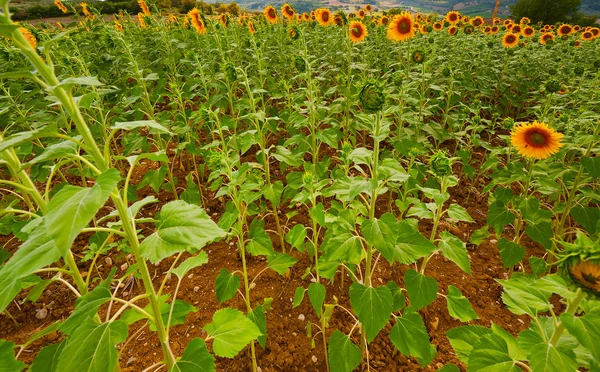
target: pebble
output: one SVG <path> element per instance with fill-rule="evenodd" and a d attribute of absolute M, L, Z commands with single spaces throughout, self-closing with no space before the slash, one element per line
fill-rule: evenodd
<path fill-rule="evenodd" d="M 497 239 L 490 239 L 490 243 L 495 244 L 498 242 Z"/>
<path fill-rule="evenodd" d="M 257 367 L 257 372 L 262 372 L 262 371 L 261 367 Z"/>
<path fill-rule="evenodd" d="M 195 286 L 193 289 L 193 291 L 197 293 L 199 290 L 200 289 L 199 286 Z"/>
<path fill-rule="evenodd" d="M 304 314 L 300 314 L 298 317 L 298 318 L 300 321 L 304 321 L 305 320 L 305 316 Z"/>
<path fill-rule="evenodd" d="M 38 310 L 37 311 L 35 315 L 36 318 L 41 320 L 46 318 L 48 314 L 48 310 L 46 308 L 42 308 Z"/>
<path fill-rule="evenodd" d="M 296 332 L 292 332 L 292 336 L 296 337 L 297 335 L 297 333 Z"/>
<path fill-rule="evenodd" d="M 111 266 L 112 266 L 113 262 L 111 258 L 110 257 L 106 257 L 104 261 L 105 261 L 106 265 Z"/>
<path fill-rule="evenodd" d="M 250 284 L 249 287 L 250 289 L 254 289 L 256 286 L 256 282 L 255 284 L 254 282 Z"/>
<path fill-rule="evenodd" d="M 126 363 L 126 365 L 128 365 L 133 363 L 138 360 L 137 359 L 136 357 L 132 357 L 128 359 Z"/>
<path fill-rule="evenodd" d="M 193 278 L 193 274 L 189 274 L 188 277 L 188 279 L 192 279 Z"/>
<path fill-rule="evenodd" d="M 317 359 L 316 355 L 315 357 L 313 354 L 311 358 L 314 363 L 316 363 L 318 359 Z"/>
<path fill-rule="evenodd" d="M 120 267 L 121 271 L 126 271 L 128 267 L 128 264 L 126 263 L 122 264 Z"/>

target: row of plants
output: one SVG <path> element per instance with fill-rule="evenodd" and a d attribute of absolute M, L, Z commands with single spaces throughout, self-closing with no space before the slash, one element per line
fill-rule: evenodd
<path fill-rule="evenodd" d="M 599 192 L 598 41 L 596 35 L 575 46 L 573 32 L 544 45 L 532 42 L 509 50 L 504 35 L 487 32 L 483 23 L 455 34 L 414 27 L 417 20 L 433 29 L 434 19 L 402 13 L 384 23 L 366 11 L 362 22 L 341 17 L 338 26 L 326 8 L 300 22 L 292 7 L 283 7 L 284 23 L 270 6 L 262 17 L 210 18 L 193 9 L 185 19 L 163 19 L 141 2 L 142 15 L 106 23 L 90 10 L 81 24 L 28 30 L 12 22 L 6 0 L 0 18 L 1 49 L 0 118 L 8 124 L 0 137 L 2 204 L 1 233 L 23 242 L 14 253 L 3 249 L 0 271 L 0 308 L 8 319 L 15 296 L 27 290 L 27 301 L 35 301 L 54 281 L 69 288 L 77 298 L 72 315 L 34 334 L 19 350 L 55 331 L 61 340 L 40 350 L 30 367 L 32 371 L 118 370 L 119 344 L 130 342 L 129 325 L 143 320 L 159 339 L 163 357 L 149 369 L 164 367 L 171 371 L 215 370 L 215 356 L 230 358 L 249 348 L 248 365 L 258 371 L 256 348 L 267 344 L 267 315 L 272 299 L 253 296 L 257 276 L 270 269 L 285 277 L 299 260 L 307 260 L 306 285 L 296 288 L 292 308 L 308 300 L 320 321 L 308 335 L 325 352 L 328 371 L 351 371 L 369 360 L 369 345 L 388 323 L 390 342 L 404 355 L 415 358 L 423 368 L 433 361 L 437 353 L 420 312 L 441 296 L 450 316 L 466 324 L 446 332 L 459 360 L 470 370 L 553 371 L 599 368 L 600 350 L 594 341 L 600 334 Z M 467 248 L 494 238 L 508 278 L 496 280 L 503 288 L 502 302 L 512 313 L 530 317 L 529 328 L 515 335 L 496 325 L 486 327 L 469 324 L 479 316 L 457 286 L 440 287 L 428 271 L 429 260 L 440 254 L 470 275 L 471 265 Z M 208 263 L 210 243 L 223 240 L 236 245 L 240 268 L 218 272 L 215 294 L 220 305 L 240 296 L 245 307 L 217 309 L 203 336 L 190 341 L 181 356 L 174 355 L 169 338 L 171 327 L 182 323 L 195 308 L 176 296 L 188 272 Z M 450 196 L 456 188 L 480 180 L 489 206 L 485 216 L 473 216 Z M 131 256 L 134 262 L 124 273 L 95 276 L 93 268 L 109 251 Z M 26 365 L 15 358 L 13 342 L 2 340 L 0 350 L 8 370 L 21 371 Z M 74 253 L 74 243 L 79 234 L 91 234 L 85 273 Z M 376 280 L 379 267 L 402 266 L 405 276 L 385 283 Z M 149 265 L 175 258 L 160 280 L 151 278 Z M 224 203 L 214 221 L 204 211 L 206 196 Z M 131 277 L 141 282 L 140 292 L 128 297 L 118 288 Z M 526 240 L 545 248 L 545 256 L 526 259 Z M 344 288 L 350 307 L 331 294 L 332 288 L 344 285 L 344 277 L 353 283 Z M 333 330 L 329 321 L 337 314 L 347 314 L 354 322 Z M 247 259 L 264 257 L 264 270 L 251 277 Z M 148 217 L 147 210 L 162 195 L 169 195 L 157 214 Z M 454 230 L 481 224 L 467 241 Z M 141 163 L 152 165 L 137 184 L 132 177 Z M 308 212 L 308 224 L 294 223 L 298 210 Z M 441 22 L 443 28 L 458 22 L 452 13 Z M 149 186 L 155 195 L 139 198 L 138 191 Z M 165 284 L 174 273 L 178 283 L 169 291 Z M 458 370 L 457 365 L 447 364 L 442 371 Z M 186 175 L 177 179 L 176 163 Z"/>

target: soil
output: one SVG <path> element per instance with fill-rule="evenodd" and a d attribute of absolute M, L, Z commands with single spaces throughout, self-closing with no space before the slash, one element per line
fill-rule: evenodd
<path fill-rule="evenodd" d="M 294 251 L 292 255 L 299 260 L 287 276 L 281 276 L 271 270 L 264 271 L 255 282 L 257 286 L 251 291 L 253 308 L 267 298 L 273 298 L 272 307 L 267 313 L 267 344 L 265 350 L 256 345 L 258 362 L 263 372 L 280 371 L 326 371 L 321 334 L 315 335 L 313 348 L 307 333 L 307 325 L 320 323 L 307 297 L 299 307 L 291 308 L 296 287 L 308 287 L 312 277 L 301 278 L 312 263 L 307 255 Z M 515 335 L 529 326 L 528 317 L 514 315 L 502 304 L 502 288 L 496 280 L 507 278 L 507 270 L 502 265 L 496 244 L 498 237 L 492 235 L 479 246 L 467 244 L 471 265 L 472 275 L 465 274 L 457 265 L 438 254 L 429 261 L 425 273 L 437 280 L 440 293 L 446 294 L 449 285 L 454 285 L 468 298 L 480 319 L 468 323 L 489 326 L 493 322 Z M 215 281 L 220 269 L 241 270 L 241 262 L 234 241 L 220 241 L 204 248 L 210 258 L 208 263 L 191 271 L 181 284 L 178 297 L 197 307 L 198 311 L 189 314 L 185 323 L 171 328 L 170 341 L 174 354 L 179 357 L 191 339 L 207 336 L 202 327 L 211 322 L 214 311 L 225 306 L 245 311 L 245 304 L 239 295 L 219 306 L 215 293 Z M 370 371 L 434 371 L 448 363 L 454 363 L 464 370 L 464 366 L 457 357 L 444 333 L 464 323 L 450 317 L 443 297 L 439 296 L 432 304 L 420 311 L 437 354 L 433 362 L 422 369 L 414 358 L 407 358 L 398 352 L 387 336 L 392 326 L 391 321 L 369 345 Z M 73 310 L 76 296 L 64 285 L 55 282 L 49 286 L 36 303 L 22 302 L 28 293 L 24 290 L 7 309 L 14 321 L 5 315 L 0 315 L 0 337 L 22 345 L 36 332 L 55 322 L 66 319 Z M 458 186 L 450 189 L 451 201 L 464 207 L 477 222 L 442 226 L 442 230 L 450 230 L 467 242 L 474 231 L 484 225 L 488 207 L 487 195 L 480 192 L 485 187 L 485 178 L 476 178 L 473 182 L 463 175 Z M 156 334 L 140 321 L 130 327 L 129 336 L 135 335 L 125 346 L 121 345 L 120 364 L 124 371 L 142 371 L 161 360 L 162 354 Z M 117 266 L 117 277 L 123 275 L 127 265 L 132 263 L 126 254 L 113 250 L 101 258 L 93 276 L 105 277 L 113 266 Z M 393 279 L 403 288 L 403 275 L 410 266 L 397 264 L 392 266 L 380 259 L 374 280 L 380 286 Z M 248 347 L 232 359 L 217 358 L 217 371 L 251 371 L 250 351 Z M 333 284 L 327 282 L 327 303 L 331 303 L 335 295 L 341 305 L 350 308 L 347 291 L 351 283 L 350 277 L 345 277 L 343 283 L 338 273 Z M 34 342 L 20 353 L 19 359 L 29 364 L 41 348 L 63 337 L 55 333 Z M 139 199 L 154 194 L 162 202 L 144 207 L 141 214 L 152 217 L 166 201 L 174 200 L 172 194 L 162 191 L 157 195 L 147 186 L 138 192 Z M 203 194 L 206 212 L 216 221 L 224 211 L 224 202 L 214 198 L 214 193 L 204 189 Z M 348 313 L 336 309 L 327 334 L 337 329 L 348 334 L 354 322 Z M 285 214 L 295 209 L 293 205 L 280 210 L 281 221 L 290 229 L 296 224 L 310 225 L 307 211 L 302 209 L 291 220 L 286 221 Z M 150 268 L 157 289 L 173 261 L 173 256 Z M 254 278 L 267 264 L 265 259 L 247 256 L 249 277 Z M 118 292 L 126 299 L 141 293 L 141 283 L 132 281 Z M 265 228 L 269 231 L 276 250 L 281 251 L 273 217 L 267 216 Z M 527 249 L 527 256 L 544 256 L 544 249 L 526 238 L 522 243 Z M 73 251 L 80 258 L 88 245 L 89 234 L 83 234 L 76 240 Z M 20 243 L 15 237 L 0 237 L 0 244 L 13 253 Z M 149 169 L 156 168 L 155 164 L 148 163 L 136 169 L 132 183 L 137 184 Z M 180 167 L 175 156 L 175 176 L 182 182 L 188 172 Z M 426 237 L 431 233 L 431 221 L 420 221 L 419 228 Z M 166 292 L 173 293 L 178 280 L 173 275 L 166 283 Z M 274 180 L 285 179 L 275 160 L 272 165 Z M 479 164 L 485 160 L 483 149 L 477 149 L 475 158 Z M 385 197 L 380 200 L 379 214 L 384 212 L 388 202 Z M 46 318 L 38 319 L 35 314 L 41 309 L 48 309 Z M 144 224 L 142 234 L 147 235 L 153 231 L 153 225 Z M 89 261 L 78 264 L 82 273 L 89 270 Z M 107 214 L 111 208 L 110 202 L 99 214 Z M 332 157 L 336 150 L 326 148 L 325 153 Z M 100 310 L 100 317 L 106 317 L 107 306 Z M 368 370 L 364 362 L 358 370 Z M 317 328 L 312 326 L 312 335 L 317 334 Z M 507 229 L 506 236 L 510 238 L 511 232 Z M 113 305 L 112 314 L 119 307 Z M 459 165 L 454 172 L 461 172 Z M 73 183 L 79 182 L 74 176 Z"/>

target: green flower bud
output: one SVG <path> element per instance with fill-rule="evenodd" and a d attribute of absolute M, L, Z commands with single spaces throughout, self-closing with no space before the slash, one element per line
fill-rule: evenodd
<path fill-rule="evenodd" d="M 445 67 L 442 71 L 443 76 L 448 77 L 451 75 L 451 69 L 449 67 Z"/>
<path fill-rule="evenodd" d="M 591 290 L 600 295 L 600 242 L 597 237 L 595 241 L 580 231 L 578 231 L 577 237 L 573 243 L 562 242 L 563 250 L 558 253 L 559 260 L 558 261 L 563 275 L 570 278 L 577 284 L 584 289 Z"/>
<path fill-rule="evenodd" d="M 423 51 L 419 50 L 415 50 L 412 55 L 412 58 L 413 62 L 420 64 L 424 62 L 425 57 Z"/>
<path fill-rule="evenodd" d="M 574 70 L 575 75 L 579 76 L 583 75 L 583 74 L 585 70 L 583 66 L 576 66 Z"/>
<path fill-rule="evenodd" d="M 505 117 L 502 123 L 502 127 L 507 130 L 512 130 L 515 123 L 513 118 L 507 117 L 506 119 Z"/>
<path fill-rule="evenodd" d="M 296 56 L 294 62 L 296 69 L 300 72 L 304 72 L 306 69 L 306 64 L 305 60 L 301 57 L 300 56 Z"/>
<path fill-rule="evenodd" d="M 366 83 L 361 90 L 359 94 L 359 100 L 363 108 L 367 112 L 374 113 L 381 110 L 385 101 L 385 95 L 382 86 L 378 82 L 373 80 Z"/>
<path fill-rule="evenodd" d="M 559 80 L 554 79 L 550 79 L 546 84 L 546 91 L 550 93 L 555 93 L 559 91 L 561 89 L 562 85 Z"/>
<path fill-rule="evenodd" d="M 431 156 L 429 162 L 430 168 L 433 174 L 438 177 L 442 177 L 447 176 L 452 174 L 452 165 L 453 161 L 442 151 L 438 151 Z"/>
<path fill-rule="evenodd" d="M 314 177 L 313 175 L 310 171 L 306 171 L 303 175 L 303 184 L 308 186 L 312 186 L 314 181 Z"/>
<path fill-rule="evenodd" d="M 225 69 L 225 73 L 229 82 L 233 82 L 237 80 L 237 73 L 233 64 L 230 63 L 226 65 Z"/>

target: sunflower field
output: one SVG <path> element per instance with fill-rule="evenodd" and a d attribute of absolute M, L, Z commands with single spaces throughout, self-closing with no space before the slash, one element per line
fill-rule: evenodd
<path fill-rule="evenodd" d="M 373 12 L 370 5 L 350 15 L 321 8 L 300 15 L 287 3 L 280 9 L 269 6 L 260 14 L 206 16 L 195 8 L 183 16 L 164 16 L 140 0 L 141 13 L 105 19 L 84 3 L 72 23 L 15 24 L 11 19 L 8 0 L 0 0 L 0 371 L 7 371 L 334 371 L 600 371 L 600 29 L 567 24 L 545 25 L 518 20 L 470 18 L 453 11 L 444 16 L 403 13 L 391 16 Z M 54 1 L 65 13 L 73 6 Z"/>

